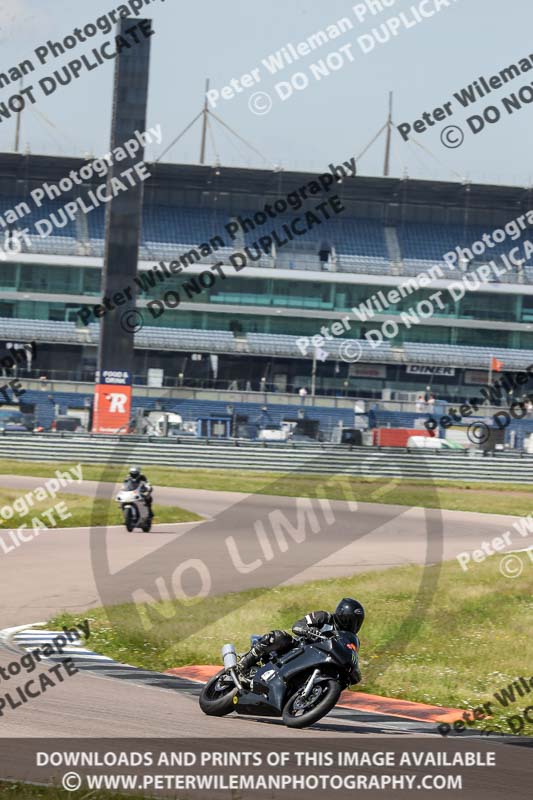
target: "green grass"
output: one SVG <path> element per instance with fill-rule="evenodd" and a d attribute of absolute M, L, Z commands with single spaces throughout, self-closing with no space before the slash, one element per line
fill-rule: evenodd
<path fill-rule="evenodd" d="M 201 489 L 297 497 L 307 496 L 326 497 L 331 500 L 347 500 L 409 506 L 514 515 L 525 515 L 533 512 L 533 496 L 526 486 L 510 483 L 476 483 L 472 482 L 358 478 L 351 478 L 343 475 L 325 476 L 290 473 L 244 472 L 234 470 L 180 469 L 153 466 L 149 468 L 149 478 L 155 486 Z M 34 475 L 40 477 L 51 477 L 57 469 L 66 470 L 76 463 L 53 464 L 3 459 L 0 463 L 0 474 Z M 89 480 L 115 482 L 124 478 L 125 467 L 116 465 L 84 465 L 82 478 Z"/>
<path fill-rule="evenodd" d="M 463 573 L 456 561 L 433 567 L 408 566 L 342 578 L 265 590 L 260 589 L 205 599 L 200 602 L 178 601 L 156 604 L 154 608 L 165 624 L 150 623 L 132 604 L 90 611 L 92 649 L 122 661 L 155 670 L 190 664 L 220 664 L 220 648 L 226 641 L 233 641 L 240 652 L 248 648 L 249 634 L 276 628 L 285 629 L 305 613 L 315 609 L 332 609 L 343 595 L 357 596 L 366 606 L 367 619 L 362 631 L 361 663 L 363 675 L 362 691 L 462 709 L 475 708 L 518 677 L 532 676 L 533 640 L 530 635 L 533 624 L 533 564 L 520 577 L 511 581 L 499 573 L 499 557 L 493 557 Z M 533 704 L 533 693 L 506 709 L 495 706 L 495 717 L 486 725 L 503 724 L 503 718 Z M 76 617 L 64 613 L 51 621 L 51 625 L 75 624 Z M 533 725 L 528 724 L 523 733 L 533 736 Z M 421 588 L 423 574 L 426 588 Z"/>
<path fill-rule="evenodd" d="M 34 786 L 29 784 L 5 782 L 0 782 L 0 797 L 4 800 L 135 800 L 139 800 L 141 795 L 130 795 L 114 794 L 110 792 L 94 790 L 89 793 L 85 789 L 74 792 L 69 792 L 59 788 L 52 787 Z"/>
<path fill-rule="evenodd" d="M 18 527 L 25 524 L 31 529 L 33 518 L 39 519 L 48 527 L 60 528 L 93 526 L 112 524 L 122 524 L 122 516 L 119 505 L 113 500 L 96 499 L 86 496 L 63 493 L 29 505 L 26 498 L 25 505 L 20 502 L 20 490 L 0 489 L 0 508 L 18 502 L 14 516 L 7 520 L 0 518 L 0 532 Z M 170 523 L 196 521 L 202 519 L 198 515 L 178 507 L 157 506 L 155 523 Z M 47 518 L 42 513 L 51 509 L 53 513 Z M 64 504 L 59 510 L 52 510 L 59 503 Z"/>

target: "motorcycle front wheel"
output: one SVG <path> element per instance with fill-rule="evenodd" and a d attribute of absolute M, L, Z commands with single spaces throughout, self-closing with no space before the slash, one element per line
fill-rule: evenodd
<path fill-rule="evenodd" d="M 341 693 L 341 687 L 336 679 L 330 678 L 316 683 L 313 687 L 310 694 L 307 698 L 303 697 L 303 686 L 291 695 L 283 708 L 282 715 L 283 722 L 287 727 L 296 728 L 302 728 L 312 725 L 328 713 L 336 704 Z"/>
<path fill-rule="evenodd" d="M 125 508 L 125 522 L 126 528 L 128 532 L 133 532 L 135 525 L 135 521 L 133 509 L 130 507 Z"/>
<path fill-rule="evenodd" d="M 200 709 L 207 715 L 214 716 L 224 716 L 230 713 L 236 708 L 233 699 L 239 690 L 228 675 L 223 670 L 209 680 L 207 684 L 202 689 L 199 700 Z"/>

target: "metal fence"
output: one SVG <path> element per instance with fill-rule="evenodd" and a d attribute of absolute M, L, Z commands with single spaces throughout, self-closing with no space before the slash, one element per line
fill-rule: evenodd
<path fill-rule="evenodd" d="M 504 452 L 485 456 L 479 451 L 425 451 L 415 452 L 397 448 L 350 447 L 346 445 L 314 444 L 251 443 L 237 440 L 233 442 L 193 439 L 166 439 L 150 437 L 61 434 L 21 434 L 4 434 L 0 439 L 0 457 L 25 460 L 55 462 L 81 462 L 87 464 L 127 464 L 135 462 L 143 466 L 158 465 L 186 469 L 232 469 L 244 472 L 261 471 L 308 474 L 343 474 L 362 477 L 428 478 L 448 480 L 527 483 L 533 482 L 533 455 Z"/>

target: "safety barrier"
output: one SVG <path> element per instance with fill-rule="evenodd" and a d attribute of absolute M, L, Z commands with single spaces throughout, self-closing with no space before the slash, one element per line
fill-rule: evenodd
<path fill-rule="evenodd" d="M 0 439 L 0 457 L 27 460 L 62 462 L 80 462 L 88 464 L 123 464 L 138 462 L 144 467 L 158 465 L 187 469 L 232 469 L 244 471 L 290 472 L 316 474 L 333 474 L 342 473 L 355 476 L 378 477 L 428 478 L 454 480 L 528 483 L 533 482 L 533 456 L 506 452 L 486 456 L 476 451 L 432 451 L 410 452 L 393 448 L 352 447 L 344 445 L 294 443 L 288 444 L 239 441 L 234 442 L 191 439 L 169 439 L 128 436 L 96 436 L 72 434 L 20 434 L 4 434 Z"/>

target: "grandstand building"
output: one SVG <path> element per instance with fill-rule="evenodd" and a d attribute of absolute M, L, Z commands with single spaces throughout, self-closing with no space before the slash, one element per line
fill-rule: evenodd
<path fill-rule="evenodd" d="M 135 335 L 135 385 L 146 385 L 149 369 L 163 370 L 163 386 L 196 386 L 291 392 L 314 385 L 317 394 L 381 397 L 383 392 L 418 392 L 429 383 L 440 398 L 468 397 L 476 384 L 486 383 L 492 357 L 501 360 L 507 368 L 524 368 L 533 362 L 533 264 L 529 257 L 516 262 L 508 260 L 507 251 L 528 241 L 532 191 L 524 188 L 363 177 L 347 178 L 329 190 L 340 198 L 344 210 L 300 236 L 253 251 L 259 237 L 305 212 L 296 209 L 258 230 L 246 225 L 230 240 L 227 226 L 248 218 L 318 176 L 290 172 L 152 163 L 144 189 L 143 231 L 136 291 L 144 325 Z M 0 343 L 35 339 L 41 346 L 34 377 L 93 382 L 99 326 L 94 307 L 100 305 L 105 219 L 104 205 L 70 220 L 60 210 L 75 195 L 51 200 L 4 228 L 7 232 L 34 227 L 39 218 L 54 220 L 52 235 L 23 242 L 22 251 L 0 260 Z M 0 156 L 0 213 L 3 219 L 43 183 L 55 184 L 87 162 L 76 159 L 5 154 Z M 482 237 L 522 215 L 525 221 L 518 237 L 495 245 L 485 255 L 460 258 L 454 271 L 442 257 L 460 247 L 468 248 Z M 489 261 L 499 266 L 479 288 L 456 298 L 446 288 Z M 406 325 L 405 320 L 422 301 L 428 301 L 440 289 L 441 301 L 432 314 Z M 344 319 L 344 328 L 318 348 L 301 344 Z M 360 340 L 358 361 L 343 358 L 341 346 L 344 339 Z M 375 347 L 371 332 L 396 322 L 397 332 Z M 257 256 L 237 270 L 234 255 L 248 247 Z M 422 273 L 431 276 L 429 285 L 415 282 Z M 97 188 L 95 184 L 79 188 L 79 193 Z M 224 279 L 211 267 L 222 265 Z M 198 287 L 183 293 L 185 282 Z"/>

